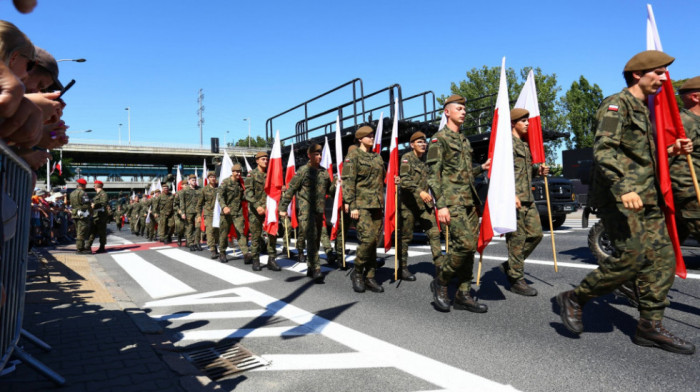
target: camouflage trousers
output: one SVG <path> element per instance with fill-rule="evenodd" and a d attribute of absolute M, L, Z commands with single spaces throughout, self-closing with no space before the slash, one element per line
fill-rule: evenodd
<path fill-rule="evenodd" d="M 149 221 L 149 222 L 145 224 L 145 230 L 147 238 L 151 239 L 155 238 L 156 234 L 156 221 L 152 214 L 148 217 Z"/>
<path fill-rule="evenodd" d="M 237 216 L 230 214 L 227 215 L 222 213 L 220 221 L 219 238 L 219 251 L 223 252 L 227 249 L 229 241 L 228 236 L 231 229 L 236 234 L 238 246 L 244 255 L 249 252 L 247 241 L 247 237 L 243 236 L 245 224 L 243 213 Z"/>
<path fill-rule="evenodd" d="M 447 285 L 452 278 L 456 276 L 457 278 L 460 291 L 467 292 L 470 290 L 473 277 L 474 254 L 477 247 L 479 218 L 475 207 L 459 206 L 449 206 L 450 215 L 449 234 L 449 253 L 438 275 L 439 282 L 443 285 Z"/>
<path fill-rule="evenodd" d="M 210 251 L 213 251 L 218 242 L 220 233 L 220 229 L 212 226 L 213 215 L 205 215 L 205 229 L 207 240 L 207 245 Z"/>
<path fill-rule="evenodd" d="M 402 267 L 407 266 L 408 256 L 408 247 L 413 237 L 414 228 L 416 223 L 427 235 L 435 265 L 438 266 L 442 264 L 442 252 L 440 239 L 440 235 L 433 208 L 423 208 L 413 209 L 403 204 L 401 206 L 401 242 L 399 262 Z"/>
<path fill-rule="evenodd" d="M 320 240 L 323 247 L 327 254 L 331 249 L 332 251 L 332 246 L 330 240 L 330 228 L 321 224 Z M 296 248 L 300 255 L 303 252 L 306 246 L 306 242 L 307 236 L 304 230 L 298 228 L 297 231 Z M 298 214 L 298 219 L 301 219 L 299 215 Z M 301 225 L 300 221 L 298 225 Z"/>
<path fill-rule="evenodd" d="M 142 218 L 140 220 L 138 216 L 133 216 L 135 217 L 130 218 L 130 222 L 129 224 L 131 233 L 136 235 L 139 231 L 139 227 L 142 222 Z"/>
<path fill-rule="evenodd" d="M 158 233 L 161 241 L 172 241 L 172 236 L 174 232 L 175 227 L 174 216 L 172 215 L 167 216 L 162 214 L 160 214 L 158 218 Z"/>
<path fill-rule="evenodd" d="M 524 267 L 525 261 L 541 241 L 543 237 L 542 227 L 538 211 L 534 203 L 523 204 L 520 209 L 516 210 L 517 222 L 517 231 L 506 234 L 506 239 L 508 250 L 508 266 L 507 275 L 511 280 L 516 281 L 524 278 Z"/>
<path fill-rule="evenodd" d="M 645 319 L 654 320 L 661 320 L 665 309 L 670 303 L 666 296 L 673 283 L 675 272 L 675 259 L 662 212 L 658 206 L 645 206 L 641 211 L 637 212 L 624 208 L 620 202 L 611 208 L 601 209 L 598 214 L 610 239 L 616 248 L 616 254 L 599 261 L 599 267 L 587 275 L 574 291 L 582 304 L 593 298 L 609 293 L 622 284 L 628 281 L 634 281 L 638 291 L 640 316 Z"/>
<path fill-rule="evenodd" d="M 185 213 L 186 218 L 183 223 L 184 224 L 185 234 L 187 241 L 187 246 L 192 246 L 200 244 L 200 214 L 194 213 Z M 182 235 L 178 231 L 178 236 Z"/>
<path fill-rule="evenodd" d="M 676 214 L 676 225 L 681 244 L 691 235 L 695 240 L 700 242 L 700 206 L 698 203 L 697 198 L 694 197 L 683 201 L 675 200 Z"/>
<path fill-rule="evenodd" d="M 89 250 L 89 246 L 85 247 L 85 240 L 89 239 L 90 233 L 90 219 L 74 219 L 75 223 L 76 231 L 76 250 L 80 251 L 81 250 Z"/>
<path fill-rule="evenodd" d="M 254 259 L 259 259 L 261 246 L 263 243 L 262 235 L 263 231 L 263 226 L 265 219 L 265 215 L 258 215 L 251 205 L 249 212 L 249 228 L 252 240 L 250 252 Z M 276 251 L 277 236 L 275 236 L 268 234 L 267 252 L 270 258 L 275 258 L 277 254 Z M 284 231 L 284 227 L 282 222 L 280 230 Z"/>
<path fill-rule="evenodd" d="M 106 245 L 106 235 L 107 217 L 92 220 L 90 227 L 90 234 L 87 243 L 86 249 L 90 249 L 96 237 L 98 238 L 100 246 L 103 247 Z"/>
<path fill-rule="evenodd" d="M 377 266 L 376 260 L 378 240 L 381 233 L 383 214 L 384 210 L 377 208 L 370 209 L 359 209 L 359 218 L 356 225 L 357 236 L 359 243 L 356 251 L 355 268 L 358 273 L 363 273 L 369 278 L 374 278 Z"/>
<path fill-rule="evenodd" d="M 319 251 L 320 240 L 322 236 L 323 222 L 323 215 L 311 212 L 298 216 L 298 221 L 299 225 L 298 230 L 298 236 L 303 235 L 305 239 L 307 254 L 307 268 L 310 270 L 314 270 L 320 268 Z"/>

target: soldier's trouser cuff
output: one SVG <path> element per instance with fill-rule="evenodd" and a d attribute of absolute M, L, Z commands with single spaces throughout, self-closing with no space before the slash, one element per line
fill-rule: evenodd
<path fill-rule="evenodd" d="M 648 320 L 659 321 L 663 320 L 664 313 L 664 309 L 640 309 L 640 318 L 646 319 Z"/>

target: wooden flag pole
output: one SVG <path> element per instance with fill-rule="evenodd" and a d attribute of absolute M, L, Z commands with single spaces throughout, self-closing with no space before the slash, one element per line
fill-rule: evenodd
<path fill-rule="evenodd" d="M 287 257 L 289 260 L 290 256 L 289 242 L 288 229 L 288 218 L 287 220 L 285 216 L 285 221 L 284 219 L 285 225 L 285 240 L 287 251 Z"/>
<path fill-rule="evenodd" d="M 448 254 L 449 254 L 449 226 L 446 222 L 446 242 L 445 253 Z"/>
<path fill-rule="evenodd" d="M 480 278 L 482 269 L 482 265 L 483 255 L 481 252 L 480 254 L 478 266 L 477 278 L 476 285 L 479 286 L 480 284 Z"/>
<path fill-rule="evenodd" d="M 698 182 L 694 168 L 692 159 L 691 155 L 686 155 L 686 157 L 689 167 L 691 174 L 691 176 L 696 194 L 699 205 L 700 203 L 700 187 L 698 184 Z"/>
<path fill-rule="evenodd" d="M 341 234 L 342 256 L 342 264 L 344 270 L 346 267 L 346 260 L 345 247 L 344 226 L 344 210 L 342 206 L 341 208 L 341 220 L 340 224 Z"/>
<path fill-rule="evenodd" d="M 556 253 L 555 238 L 551 212 L 550 197 L 548 183 L 548 177 L 544 176 L 545 191 L 547 204 L 549 224 L 551 237 L 552 246 L 554 262 L 554 266 L 555 272 L 558 272 L 558 269 Z"/>
<path fill-rule="evenodd" d="M 399 213 L 398 204 L 398 192 L 395 192 L 395 207 L 394 228 L 395 236 L 394 234 L 395 240 L 394 244 L 395 252 L 395 260 L 394 277 L 395 281 L 398 281 L 398 266 L 399 250 L 398 245 L 399 247 L 398 238 L 398 211 Z"/>

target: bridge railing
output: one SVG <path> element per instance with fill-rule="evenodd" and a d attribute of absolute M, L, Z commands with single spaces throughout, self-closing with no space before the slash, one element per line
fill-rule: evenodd
<path fill-rule="evenodd" d="M 85 139 L 79 138 L 71 138 L 69 144 L 64 148 L 68 149 L 81 147 L 81 145 L 91 146 L 98 145 L 102 145 L 109 146 L 113 148 L 117 148 L 121 147 L 128 148 L 130 147 L 137 148 L 141 147 L 150 148 L 181 149 L 186 150 L 192 150 L 202 152 L 210 152 L 210 146 L 200 147 L 193 143 L 173 143 L 151 142 L 131 142 L 131 144 L 114 140 Z M 226 147 L 220 146 L 220 150 L 226 149 L 229 153 L 234 152 L 246 153 L 249 152 L 256 152 L 262 149 L 258 147 L 240 147 L 236 146 L 232 147 Z"/>

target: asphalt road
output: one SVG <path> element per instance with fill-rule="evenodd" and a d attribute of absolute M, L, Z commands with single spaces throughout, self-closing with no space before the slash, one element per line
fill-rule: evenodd
<path fill-rule="evenodd" d="M 473 286 L 480 301 L 490 306 L 487 314 L 475 314 L 463 311 L 439 312 L 433 309 L 429 285 L 433 270 L 428 247 L 418 242 L 411 248 L 410 269 L 417 274 L 417 282 L 393 282 L 393 256 L 386 256 L 387 265 L 378 271 L 378 280 L 384 285 L 385 293 L 353 293 L 348 271 L 328 269 L 325 284 L 313 285 L 305 275 L 305 266 L 295 266 L 291 260 L 281 260 L 284 270 L 253 273 L 241 258 L 222 264 L 208 259 L 208 252 L 191 253 L 185 248 L 159 248 L 161 243 L 136 244 L 145 240 L 114 228 L 108 242 L 109 254 L 96 255 L 108 274 L 126 291 L 133 301 L 161 323 L 176 345 L 186 350 L 230 339 L 238 341 L 268 364 L 219 381 L 224 390 L 249 391 L 448 391 L 524 390 L 529 391 L 696 391 L 700 382 L 700 354 L 685 356 L 632 344 L 638 312 L 610 294 L 590 302 L 584 308 L 584 334 L 575 337 L 562 326 L 553 296 L 576 285 L 596 264 L 586 244 L 587 230 L 580 228 L 580 220 L 570 220 L 560 229 L 555 231 L 558 271 L 554 272 L 551 239 L 549 231 L 526 265 L 526 279 L 540 292 L 537 297 L 520 297 L 507 290 L 505 276 L 496 268 L 506 255 L 505 241 L 497 239 L 485 250 L 480 287 Z M 700 248 L 683 247 L 690 277 L 685 280 L 677 278 L 669 295 L 672 303 L 666 311 L 665 327 L 676 334 L 700 346 Z"/>

